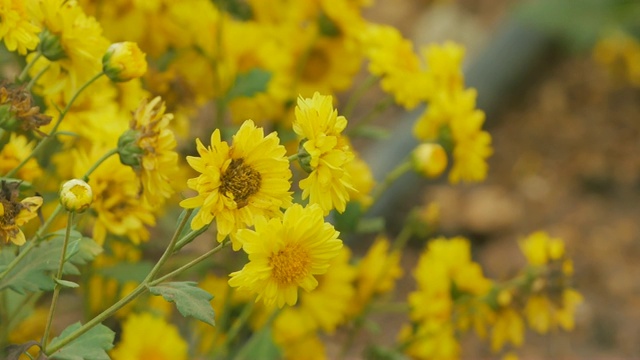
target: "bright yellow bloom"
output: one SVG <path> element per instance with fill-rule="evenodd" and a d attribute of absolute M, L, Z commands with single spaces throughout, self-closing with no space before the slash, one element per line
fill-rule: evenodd
<path fill-rule="evenodd" d="M 19 183 L 7 183 L 2 180 L 0 192 L 0 244 L 11 242 L 19 246 L 23 245 L 26 241 L 25 236 L 20 227 L 37 216 L 37 211 L 43 203 L 43 198 L 39 196 L 28 197 L 18 202 L 19 192 L 18 187 Z"/>
<path fill-rule="evenodd" d="M 551 238 L 545 231 L 537 231 L 528 236 L 528 237 L 520 242 L 520 247 L 527 259 L 529 264 L 536 266 L 544 265 L 554 260 L 560 260 L 564 255 L 564 242 L 558 238 Z"/>
<path fill-rule="evenodd" d="M 484 112 L 475 108 L 476 92 L 474 88 L 449 94 L 441 93 L 433 99 L 428 108 L 418 120 L 414 127 L 414 134 L 420 141 L 436 141 L 445 143 L 445 148 L 450 145 L 453 157 L 452 165 L 449 175 L 449 181 L 454 184 L 460 181 L 474 182 L 483 180 L 486 176 L 488 169 L 486 159 L 492 154 L 491 137 L 488 132 L 481 130 L 485 117 Z"/>
<path fill-rule="evenodd" d="M 318 282 L 318 286 L 315 290 L 308 293 L 302 293 L 300 296 L 300 311 L 308 313 L 317 324 L 318 327 L 329 333 L 333 332 L 337 326 L 344 322 L 355 292 L 352 282 L 356 275 L 356 269 L 348 263 L 352 254 L 347 247 L 343 247 L 339 254 L 331 263 L 326 273 L 317 277 Z"/>
<path fill-rule="evenodd" d="M 4 40 L 5 45 L 8 50 L 13 52 L 17 50 L 20 55 L 25 55 L 28 50 L 34 50 L 39 41 L 38 35 L 40 28 L 31 22 L 26 11 L 24 0 L 0 0 L 0 40 Z"/>
<path fill-rule="evenodd" d="M 163 319 L 147 313 L 140 314 L 131 314 L 124 322 L 122 328 L 122 335 L 120 341 L 110 353 L 110 356 L 115 360 L 141 360 L 145 359 L 164 360 L 175 360 L 188 359 L 188 344 L 181 336 L 178 331 L 177 327 L 167 322 Z"/>
<path fill-rule="evenodd" d="M 242 270 L 230 274 L 229 285 L 258 294 L 257 300 L 262 299 L 266 305 L 274 304 L 281 308 L 284 304 L 295 305 L 298 298 L 298 287 L 310 292 L 318 286 L 318 280 L 313 276 L 326 273 L 331 262 L 339 253 L 343 241 L 338 238 L 339 234 L 331 224 L 324 222 L 323 213 L 319 206 L 313 204 L 305 208 L 295 203 L 285 211 L 283 218 L 266 219 L 260 216 L 255 222 L 255 230 L 243 229 L 237 232 L 238 240 L 249 257 L 249 263 L 244 266 Z"/>
<path fill-rule="evenodd" d="M 144 199 L 154 206 L 164 199 L 170 197 L 174 190 L 171 184 L 171 180 L 178 172 L 178 155 L 175 150 L 176 144 L 175 135 L 168 127 L 173 118 L 173 114 L 165 114 L 165 105 L 159 96 L 150 101 L 143 99 L 134 113 L 130 125 L 130 130 L 124 133 L 119 140 L 119 153 L 121 161 L 125 164 L 130 165 L 139 173 L 142 181 Z"/>
<path fill-rule="evenodd" d="M 284 359 L 296 360 L 300 359 L 309 360 L 321 360 L 327 358 L 324 346 L 317 333 L 317 326 L 309 314 L 302 311 L 297 308 L 287 308 L 282 310 L 273 323 L 273 337 L 274 341 L 283 351 Z"/>
<path fill-rule="evenodd" d="M 26 137 L 12 133 L 7 144 L 0 150 L 0 174 L 5 174 L 12 170 L 26 158 L 30 155 L 35 144 L 29 143 Z M 26 181 L 33 181 L 41 176 L 42 171 L 36 159 L 31 158 L 19 169 L 16 175 L 19 178 Z"/>
<path fill-rule="evenodd" d="M 78 179 L 73 179 L 64 183 L 61 187 L 59 196 L 60 198 L 60 202 L 67 211 L 80 213 L 89 208 L 93 200 L 93 193 L 90 186 L 85 181 Z"/>
<path fill-rule="evenodd" d="M 375 185 L 375 181 L 371 169 L 367 163 L 361 158 L 357 152 L 353 151 L 354 156 L 353 160 L 349 162 L 345 165 L 345 170 L 352 181 L 352 187 L 347 189 L 350 200 L 353 201 L 359 202 L 363 209 L 367 208 L 372 204 L 373 200 L 371 193 Z"/>
<path fill-rule="evenodd" d="M 401 255 L 400 251 L 390 251 L 390 241 L 384 236 L 379 236 L 369 248 L 365 257 L 361 259 L 357 265 L 356 284 L 356 297 L 352 304 L 351 313 L 359 313 L 371 300 L 373 296 L 386 293 L 394 289 L 396 280 L 403 276 L 403 271 L 400 265 Z"/>
<path fill-rule="evenodd" d="M 460 358 L 461 348 L 455 333 L 455 329 L 450 323 L 439 325 L 421 325 L 414 329 L 407 325 L 401 329 L 399 336 L 399 342 L 405 342 L 410 341 L 409 346 L 402 351 L 413 359 L 427 360 L 434 359 L 456 359 Z"/>
<path fill-rule="evenodd" d="M 34 89 L 37 93 L 49 96 L 62 95 L 64 105 L 83 84 L 102 70 L 100 60 L 110 44 L 102 34 L 102 30 L 99 23 L 93 18 L 86 15 L 83 10 L 75 1 L 55 0 L 37 1 L 31 8 L 32 16 L 46 35 L 40 44 L 41 48 L 51 49 L 52 55 L 47 58 L 41 57 L 30 70 L 30 76 L 35 77 L 44 67 L 49 67 L 37 81 Z M 35 59 L 35 52 L 26 57 L 29 63 Z"/>
<path fill-rule="evenodd" d="M 506 343 L 510 342 L 517 347 L 521 346 L 524 340 L 524 321 L 517 311 L 512 308 L 503 308 L 496 314 L 496 319 L 491 332 L 491 345 L 492 351 L 496 352 L 500 350 Z"/>
<path fill-rule="evenodd" d="M 234 250 L 239 250 L 241 244 L 235 240 L 234 234 L 238 229 L 253 225 L 257 218 L 261 216 L 271 217 L 280 216 L 280 208 L 288 208 L 291 204 L 290 179 L 291 175 L 285 149 L 280 143 L 276 132 L 264 136 L 263 128 L 256 127 L 252 120 L 246 120 L 235 135 L 231 146 L 221 140 L 220 132 L 217 128 L 211 135 L 211 144 L 207 149 L 198 138 L 196 141 L 199 157 L 187 156 L 187 163 L 201 175 L 188 181 L 187 186 L 199 192 L 197 196 L 182 201 L 179 205 L 185 208 L 201 208 L 191 223 L 192 229 L 199 229 L 216 219 L 218 233 L 217 238 L 220 242 L 228 235 L 232 236 Z"/>
<path fill-rule="evenodd" d="M 137 176 L 131 168 L 120 163 L 117 157 L 112 156 L 106 160 L 91 174 L 89 182 L 94 194 L 94 201 L 91 208 L 97 213 L 93 230 L 93 238 L 100 244 L 104 243 L 107 233 L 127 237 L 135 244 L 149 240 L 149 232 L 147 227 L 155 225 L 155 219 L 154 212 L 158 210 L 141 199 Z M 84 151 L 73 151 L 74 161 L 74 176 L 80 177 L 108 150 L 100 146 L 94 146 L 88 153 Z"/>
<path fill-rule="evenodd" d="M 128 42 L 113 43 L 102 58 L 103 70 L 106 76 L 113 81 L 118 82 L 124 82 L 141 77 L 146 73 L 147 69 L 146 55 L 140 49 L 136 43 L 127 41 Z"/>
<path fill-rule="evenodd" d="M 312 98 L 298 98 L 298 104 L 295 110 L 295 120 L 293 124 L 293 129 L 302 139 L 301 143 L 304 153 L 300 161 L 304 168 L 310 173 L 308 177 L 300 181 L 300 187 L 303 191 L 302 196 L 303 200 L 309 198 L 310 204 L 319 204 L 326 214 L 334 208 L 339 212 L 344 212 L 349 196 L 348 190 L 354 190 L 349 172 L 345 172 L 345 167 L 354 157 L 347 140 L 340 135 L 347 125 L 346 117 L 337 115 L 337 110 L 333 109 L 331 96 L 323 96 L 316 92 Z"/>
<path fill-rule="evenodd" d="M 417 146 L 412 153 L 412 163 L 415 170 L 422 175 L 426 177 L 433 178 L 439 176 L 446 169 L 447 163 L 447 156 L 446 152 L 442 146 L 436 143 L 424 143 Z"/>

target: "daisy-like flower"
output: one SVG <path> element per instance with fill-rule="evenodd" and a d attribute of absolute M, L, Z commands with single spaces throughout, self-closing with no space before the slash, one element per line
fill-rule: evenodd
<path fill-rule="evenodd" d="M 333 109 L 331 96 L 323 96 L 316 92 L 312 98 L 299 98 L 295 112 L 294 131 L 302 138 L 299 156 L 300 164 L 310 174 L 307 178 L 300 181 L 300 187 L 303 191 L 302 199 L 310 198 L 310 203 L 320 205 L 325 215 L 334 208 L 341 213 L 345 211 L 346 204 L 349 199 L 349 191 L 355 191 L 350 174 L 345 170 L 345 166 L 354 159 L 354 155 L 349 146 L 348 140 L 341 135 L 347 124 L 345 116 L 337 116 L 337 110 Z"/>
<path fill-rule="evenodd" d="M 20 228 L 29 221 L 37 216 L 37 211 L 43 203 L 42 197 L 38 196 L 28 197 L 18 202 L 19 190 L 18 191 L 19 182 L 7 183 L 3 180 L 0 186 L 0 243 L 6 243 L 11 242 L 19 246 L 23 245 L 26 241 L 25 235 Z"/>
<path fill-rule="evenodd" d="M 281 215 L 280 208 L 288 208 L 291 204 L 290 179 L 292 175 L 290 171 L 285 149 L 280 143 L 277 133 L 273 132 L 265 137 L 262 128 L 256 127 L 252 120 L 246 120 L 235 135 L 231 146 L 222 140 L 218 128 L 212 133 L 209 147 L 205 147 L 198 138 L 196 141 L 199 157 L 187 156 L 187 163 L 200 174 L 197 178 L 188 179 L 187 186 L 199 192 L 197 196 L 182 201 L 179 205 L 185 208 L 201 208 L 190 224 L 193 230 L 197 230 L 212 222 L 215 217 L 218 233 L 217 238 L 220 243 L 227 235 L 231 235 L 234 250 L 239 250 L 241 246 L 233 234 L 240 228 L 253 225 L 256 218 L 263 215 L 269 218 Z"/>
<path fill-rule="evenodd" d="M 344 322 L 347 317 L 350 304 L 353 300 L 355 293 L 353 285 L 353 281 L 356 275 L 356 269 L 349 262 L 351 255 L 349 248 L 345 246 L 341 250 L 337 257 L 332 261 L 328 270 L 326 273 L 317 277 L 319 285 L 314 291 L 301 294 L 300 299 L 300 310 L 309 314 L 319 327 L 329 333 L 334 332 L 337 326 Z"/>
<path fill-rule="evenodd" d="M 38 36 L 40 28 L 31 22 L 26 11 L 24 0 L 0 0 L 0 40 L 3 40 L 8 51 L 17 51 L 21 55 L 26 55 L 27 50 L 34 50 L 39 41 Z"/>
<path fill-rule="evenodd" d="M 120 236 L 126 236 L 135 244 L 147 241 L 150 235 L 147 226 L 155 225 L 154 207 L 149 204 L 140 197 L 139 187 L 136 174 L 130 167 L 122 165 L 116 157 L 110 157 L 101 164 L 92 174 L 88 183 L 93 191 L 93 201 L 92 208 L 97 214 L 93 230 L 93 237 L 99 244 L 103 244 L 108 233 Z M 95 146 L 89 152 L 83 151 L 73 151 L 74 161 L 74 177 L 81 177 L 105 152 L 105 147 Z"/>
<path fill-rule="evenodd" d="M 131 166 L 140 176 L 144 190 L 143 197 L 151 204 L 158 204 L 160 199 L 169 198 L 174 191 L 171 185 L 171 177 L 178 172 L 178 155 L 175 150 L 176 144 L 175 136 L 168 126 L 174 115 L 165 112 L 165 104 L 159 96 L 149 102 L 145 98 L 134 113 L 130 125 L 130 129 L 121 136 L 118 142 L 119 155 L 122 163 Z"/>
<path fill-rule="evenodd" d="M 123 324 L 121 340 L 109 355 L 115 360 L 159 359 L 166 359 L 179 360 L 188 358 L 188 344 L 181 336 L 177 327 L 169 323 L 162 318 L 156 317 L 148 313 L 130 315 Z"/>
<path fill-rule="evenodd" d="M 307 291 L 315 289 L 319 284 L 314 275 L 325 274 L 333 259 L 338 255 L 343 243 L 338 238 L 339 234 L 331 224 L 324 222 L 322 208 L 313 204 L 305 208 L 296 203 L 286 210 L 282 218 L 273 218 L 269 220 L 263 217 L 256 220 L 255 230 L 243 229 L 237 232 L 237 237 L 249 258 L 249 262 L 241 270 L 230 274 L 229 285 L 258 294 L 256 301 L 262 299 L 267 306 L 274 304 L 281 308 L 286 304 L 293 305 L 297 303 L 299 287 Z"/>

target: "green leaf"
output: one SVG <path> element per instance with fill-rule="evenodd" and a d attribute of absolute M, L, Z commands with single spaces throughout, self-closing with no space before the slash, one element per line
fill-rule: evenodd
<path fill-rule="evenodd" d="M 54 287 L 54 282 L 50 272 L 57 270 L 64 241 L 64 230 L 52 233 L 52 239 L 44 241 L 23 258 L 19 263 L 0 280 L 0 290 L 10 288 L 19 293 L 27 291 L 51 291 Z M 83 236 L 78 231 L 71 231 L 68 249 L 71 251 L 63 268 L 63 274 L 77 275 L 81 273 L 76 266 L 86 264 L 102 251 L 101 247 L 91 239 Z M 4 268 L 16 257 L 11 251 L 2 251 L 0 255 L 0 268 Z"/>
<path fill-rule="evenodd" d="M 118 283 L 123 284 L 129 282 L 134 282 L 139 283 L 143 281 L 152 269 L 154 265 L 152 262 L 145 261 L 134 263 L 119 263 L 115 265 L 98 269 L 97 273 L 105 277 L 115 279 Z"/>
<path fill-rule="evenodd" d="M 155 295 L 161 295 L 165 300 L 175 303 L 178 310 L 183 316 L 191 316 L 212 326 L 215 326 L 214 311 L 210 303 L 213 296 L 204 290 L 198 287 L 196 282 L 188 281 L 190 282 L 173 282 L 165 283 L 155 286 L 149 288 L 150 292 Z"/>
<path fill-rule="evenodd" d="M 234 358 L 236 360 L 249 360 L 253 359 L 270 360 L 282 359 L 282 354 L 281 350 L 274 342 L 271 329 L 267 327 L 253 335 L 246 344 L 246 345 L 241 348 Z"/>
<path fill-rule="evenodd" d="M 71 281 L 60 279 L 55 279 L 55 282 L 64 287 L 71 288 L 75 288 L 79 287 L 79 284 L 76 283 Z"/>
<path fill-rule="evenodd" d="M 258 93 L 266 91 L 269 82 L 271 78 L 271 73 L 265 70 L 255 68 L 243 73 L 237 75 L 233 85 L 226 95 L 226 100 L 229 101 L 239 97 L 251 97 Z"/>
<path fill-rule="evenodd" d="M 99 324 L 88 331 L 56 352 L 50 355 L 50 359 L 67 360 L 106 360 L 110 359 L 107 351 L 113 348 L 113 344 L 115 333 L 106 326 Z M 81 323 L 77 322 L 64 330 L 58 337 L 54 338 L 48 347 L 56 346 L 61 340 L 69 336 L 81 327 Z"/>

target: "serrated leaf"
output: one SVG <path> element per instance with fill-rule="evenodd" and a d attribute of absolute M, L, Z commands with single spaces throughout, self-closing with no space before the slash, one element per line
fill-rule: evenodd
<path fill-rule="evenodd" d="M 251 97 L 258 93 L 266 91 L 269 82 L 271 78 L 271 73 L 261 69 L 254 68 L 244 73 L 238 74 L 233 85 L 226 95 L 226 100 L 229 101 L 235 98 L 242 97 Z"/>
<path fill-rule="evenodd" d="M 134 282 L 139 283 L 143 281 L 152 269 L 154 265 L 153 263 L 146 261 L 141 261 L 136 263 L 119 263 L 115 265 L 98 269 L 97 273 L 105 277 L 115 279 L 118 283 L 123 284 L 129 282 Z"/>
<path fill-rule="evenodd" d="M 106 352 L 112 348 L 115 336 L 114 332 L 106 326 L 99 324 L 60 349 L 54 353 L 50 355 L 49 359 L 68 360 L 109 360 L 110 358 Z M 78 322 L 68 327 L 57 337 L 52 340 L 48 348 L 53 347 L 62 340 L 70 335 L 81 327 L 81 323 Z"/>
<path fill-rule="evenodd" d="M 52 233 L 52 239 L 44 241 L 31 251 L 10 271 L 0 281 L 0 290 L 10 288 L 19 293 L 26 291 L 51 291 L 54 287 L 54 282 L 51 273 L 58 268 L 64 239 L 64 230 Z M 101 247 L 91 239 L 83 236 L 78 231 L 72 231 L 70 235 L 70 241 L 68 249 L 77 249 L 69 257 L 63 268 L 63 274 L 78 275 L 80 272 L 76 265 L 84 265 L 102 251 Z M 0 255 L 0 263 L 6 267 L 16 256 L 10 251 L 3 251 Z"/>
<path fill-rule="evenodd" d="M 264 328 L 264 329 L 254 334 L 246 344 L 239 351 L 234 358 L 236 360 L 249 360 L 253 359 L 270 360 L 282 359 L 282 353 L 280 348 L 275 343 L 273 339 L 272 333 L 270 328 Z"/>
<path fill-rule="evenodd" d="M 155 295 L 161 295 L 165 300 L 175 303 L 178 310 L 183 316 L 191 316 L 212 326 L 215 326 L 215 313 L 209 301 L 214 297 L 204 290 L 198 287 L 196 282 L 189 281 L 187 282 L 174 282 L 164 283 L 149 288 L 150 292 Z"/>

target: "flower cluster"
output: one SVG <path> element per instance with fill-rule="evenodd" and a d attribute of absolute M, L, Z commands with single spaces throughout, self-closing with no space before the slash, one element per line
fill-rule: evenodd
<path fill-rule="evenodd" d="M 327 358 L 333 355 L 323 340 L 348 329 L 344 353 L 368 326 L 371 315 L 391 305 L 411 318 L 394 349 L 369 349 L 418 358 L 453 357 L 460 355 L 459 336 L 473 327 L 480 336 L 490 336 L 493 351 L 522 344 L 525 324 L 541 334 L 557 327 L 570 330 L 581 295 L 571 287 L 572 265 L 561 242 L 539 232 L 521 243 L 529 263 L 521 276 L 503 283 L 485 279 L 481 265 L 472 260 L 469 242 L 462 238 L 430 240 L 413 273 L 418 287 L 401 303 L 392 303 L 397 282 L 406 271 L 402 255 L 411 237 L 427 238 L 437 232 L 438 207 L 434 204 L 409 214 L 401 231 L 394 236 L 381 219 L 364 216 L 394 181 L 411 168 L 432 179 L 448 171 L 450 183 L 482 181 L 486 176 L 492 137 L 483 129 L 484 113 L 476 108 L 476 90 L 465 88 L 461 67 L 465 49 L 455 43 L 430 44 L 420 52 L 395 28 L 370 22 L 361 15 L 370 1 L 336 0 L 295 1 L 186 1 L 0 0 L 0 39 L 6 51 L 16 54 L 7 61 L 18 74 L 6 72 L 0 85 L 0 305 L 0 349 L 33 354 L 32 358 L 186 359 L 191 358 Z M 368 163 L 355 151 L 361 141 L 384 137 L 387 132 L 369 123 L 393 103 L 408 110 L 427 104 L 413 130 L 422 143 L 382 179 L 374 179 Z M 62 330 L 53 327 L 61 292 L 83 304 L 85 319 Z M 364 101 L 374 84 L 385 92 L 375 105 Z M 364 65 L 370 78 L 348 94 Z M 201 323 L 174 322 L 171 315 L 178 312 Z M 35 304 L 50 291 L 49 313 Z M 372 235 L 351 248 L 345 240 Z M 198 281 L 182 281 L 186 272 Z"/>

